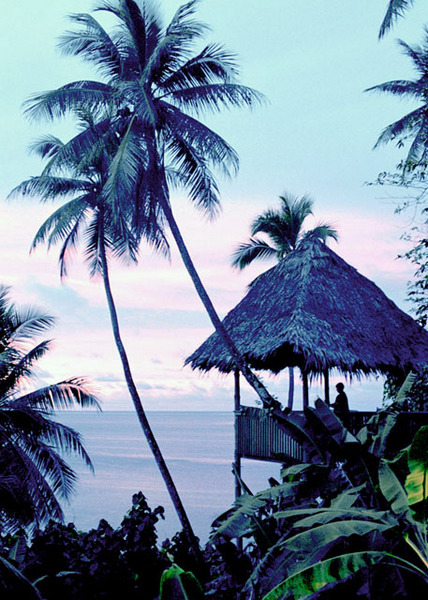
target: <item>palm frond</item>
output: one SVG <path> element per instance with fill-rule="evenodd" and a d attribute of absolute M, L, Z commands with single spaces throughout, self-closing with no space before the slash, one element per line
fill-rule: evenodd
<path fill-rule="evenodd" d="M 251 235 L 254 236 L 260 233 L 267 235 L 272 241 L 278 253 L 278 256 L 282 256 L 290 252 L 293 248 L 295 244 L 296 233 L 294 224 L 290 219 L 290 215 L 279 210 L 268 209 L 259 215 L 255 217 L 251 225 Z M 298 232 L 301 230 L 299 226 Z"/>
<path fill-rule="evenodd" d="M 166 29 L 164 38 L 167 42 L 164 46 L 160 60 L 163 65 L 165 73 L 171 73 L 177 70 L 187 56 L 195 41 L 202 37 L 209 27 L 205 24 L 192 18 L 195 13 L 198 0 L 190 0 L 178 8 L 170 23 Z"/>
<path fill-rule="evenodd" d="M 109 35 L 96 19 L 89 14 L 81 14 L 73 14 L 69 16 L 70 20 L 79 27 L 79 31 L 68 31 L 59 38 L 58 46 L 64 55 L 81 55 L 88 61 L 95 64 L 103 75 L 113 78 L 119 76 L 122 70 L 121 56 L 116 46 Z"/>
<path fill-rule="evenodd" d="M 40 227 L 33 240 L 31 248 L 35 249 L 40 243 L 48 242 L 48 248 L 72 236 L 70 241 L 74 244 L 80 227 L 82 227 L 82 220 L 91 210 L 86 197 L 80 197 L 69 201 L 60 207 L 50 215 Z"/>
<path fill-rule="evenodd" d="M 24 102 L 24 113 L 31 119 L 43 119 L 52 120 L 60 118 L 69 112 L 73 112 L 80 107 L 87 107 L 92 110 L 97 110 L 106 108 L 112 100 L 112 90 L 110 86 L 96 81 L 78 81 L 65 85 L 57 89 L 34 95 Z"/>
<path fill-rule="evenodd" d="M 159 200 L 161 194 L 165 194 L 165 190 L 157 175 L 153 171 L 153 166 L 150 164 L 148 169 L 141 167 L 135 197 L 135 211 L 132 217 L 131 226 L 134 231 L 137 242 L 143 238 L 157 251 L 161 252 L 165 257 L 169 257 L 169 246 L 165 232 L 166 228 L 165 217 Z"/>
<path fill-rule="evenodd" d="M 9 361 L 0 361 L 7 366 L 7 374 L 3 374 L 0 385 L 0 392 L 8 396 L 17 391 L 15 388 L 19 388 L 23 382 L 32 377 L 33 373 L 34 364 L 44 356 L 51 346 L 50 340 L 44 340 L 34 347 L 25 353 L 18 352 L 12 360 L 9 354 Z"/>
<path fill-rule="evenodd" d="M 98 211 L 92 215 L 92 219 L 88 223 L 85 230 L 85 243 L 84 250 L 85 262 L 89 270 L 90 277 L 94 277 L 98 275 L 103 275 L 104 271 L 103 258 L 102 259 L 103 247 L 107 250 L 108 242 L 108 238 L 104 232 L 103 217 L 102 211 Z"/>
<path fill-rule="evenodd" d="M 389 0 L 386 12 L 380 28 L 379 34 L 379 38 L 381 38 L 391 29 L 393 25 L 399 17 L 403 16 L 406 11 L 413 5 L 414 0 Z"/>
<path fill-rule="evenodd" d="M 421 86 L 420 82 L 408 80 L 392 80 L 366 89 L 365 92 L 386 92 L 394 95 L 403 96 L 409 96 L 415 98 L 419 100 L 421 97 Z"/>
<path fill-rule="evenodd" d="M 183 186 L 188 192 L 191 201 L 210 218 L 215 217 L 219 209 L 220 203 L 218 186 L 204 156 L 191 146 L 187 145 L 183 140 L 176 138 L 168 141 L 168 153 L 171 157 L 171 161 L 180 173 L 180 179 Z"/>
<path fill-rule="evenodd" d="M 256 260 L 262 260 L 276 258 L 278 257 L 278 253 L 277 249 L 271 246 L 266 242 L 260 239 L 254 238 L 250 238 L 249 242 L 240 244 L 232 255 L 232 266 L 241 269 L 243 269 Z"/>
<path fill-rule="evenodd" d="M 239 167 L 239 159 L 236 152 L 224 139 L 198 120 L 190 116 L 183 113 L 178 109 L 170 105 L 168 106 L 163 106 L 162 114 L 164 117 L 164 123 L 163 128 L 165 135 L 167 147 L 174 140 L 179 140 L 179 142 L 193 148 L 208 161 L 215 168 L 219 168 L 224 176 L 230 177 L 236 175 Z"/>
<path fill-rule="evenodd" d="M 73 492 L 77 477 L 73 470 L 57 452 L 53 451 L 50 445 L 44 444 L 38 440 L 37 444 L 33 444 L 31 448 L 26 449 L 43 478 L 50 487 L 52 491 L 59 499 L 69 501 Z"/>
<path fill-rule="evenodd" d="M 134 0 L 124 0 L 121 16 L 128 32 L 130 33 L 132 41 L 133 49 L 137 57 L 137 63 L 141 72 L 146 63 L 147 52 L 146 43 L 147 45 L 146 24 L 145 19 L 138 5 Z"/>
<path fill-rule="evenodd" d="M 428 150 L 427 146 L 428 138 L 428 120 L 425 115 L 425 118 L 421 120 L 419 129 L 413 140 L 406 158 L 406 164 L 415 164 L 423 160 L 427 156 Z"/>
<path fill-rule="evenodd" d="M 415 46 L 411 46 L 402 40 L 398 40 L 398 44 L 400 45 L 403 52 L 405 54 L 412 60 L 417 70 L 422 76 L 426 76 L 427 60 L 426 52 L 427 50 L 426 45 L 426 41 L 428 38 L 428 31 L 425 25 L 424 30 L 426 38 L 425 39 L 425 47 Z"/>
<path fill-rule="evenodd" d="M 63 520 L 63 512 L 59 503 L 49 483 L 40 471 L 39 466 L 33 459 L 31 449 L 34 442 L 25 437 L 14 439 L 9 436 L 7 443 L 11 463 L 20 480 L 26 482 L 25 489 L 28 493 L 33 510 L 34 520 L 39 523 L 51 518 L 61 521 Z M 44 448 L 44 444 L 42 440 L 41 444 Z"/>
<path fill-rule="evenodd" d="M 94 167 L 101 162 L 101 158 L 106 152 L 114 150 L 118 146 L 117 132 L 117 128 L 111 120 L 104 115 L 102 119 L 94 123 L 92 123 L 81 132 L 62 145 L 44 168 L 42 176 L 53 174 L 56 175 L 65 173 L 69 177 L 73 177 L 90 182 L 94 172 Z M 80 119 L 85 112 L 83 109 L 79 109 L 73 112 Z M 96 116 L 92 113 L 93 118 Z"/>
<path fill-rule="evenodd" d="M 184 64 L 166 78 L 159 82 L 159 89 L 162 95 L 178 90 L 201 85 L 208 85 L 213 83 L 232 82 L 239 73 L 235 55 L 225 50 L 224 47 L 218 44 L 212 44 L 207 46 L 196 56 L 191 58 Z"/>
<path fill-rule="evenodd" d="M 245 106 L 251 107 L 265 103 L 265 97 L 260 93 L 246 86 L 233 83 L 218 83 L 191 87 L 181 90 L 174 91 L 164 95 L 166 100 L 167 99 L 181 108 L 189 110 L 198 115 L 205 111 L 218 111 L 223 108 L 227 108 L 236 107 L 241 108 Z"/>
<path fill-rule="evenodd" d="M 407 134 L 410 134 L 422 121 L 425 115 L 425 107 L 421 107 L 413 111 L 407 115 L 386 127 L 382 132 L 375 144 L 374 148 L 378 148 L 380 145 L 385 144 Z"/>
<path fill-rule="evenodd" d="M 9 339 L 12 344 L 31 341 L 34 336 L 39 336 L 49 329 L 55 324 L 56 320 L 54 317 L 40 313 L 36 310 L 32 308 L 27 308 L 19 310 L 15 309 L 10 318 L 12 327 L 9 334 Z"/>
<path fill-rule="evenodd" d="M 109 167 L 108 176 L 103 187 L 102 194 L 111 211 L 116 218 L 121 211 L 128 211 L 129 207 L 139 172 L 139 168 L 141 163 L 141 149 L 138 138 L 133 134 L 133 126 L 136 118 L 135 114 L 130 120 L 118 147 L 110 163 Z"/>
<path fill-rule="evenodd" d="M 88 188 L 88 183 L 79 179 L 74 179 L 48 175 L 34 176 L 28 180 L 22 182 L 9 193 L 8 198 L 12 199 L 19 196 L 26 197 L 37 197 L 44 202 L 80 193 Z"/>
<path fill-rule="evenodd" d="M 302 239 L 307 239 L 314 238 L 322 240 L 323 242 L 327 242 L 330 238 L 335 240 L 337 242 L 339 237 L 337 230 L 330 225 L 325 223 L 318 223 L 312 230 L 308 231 L 303 234 Z"/>
<path fill-rule="evenodd" d="M 63 143 L 60 139 L 55 136 L 51 135 L 46 135 L 41 138 L 33 142 L 30 146 L 30 153 L 33 153 L 41 157 L 42 159 L 51 157 L 55 155 L 63 145 Z"/>
<path fill-rule="evenodd" d="M 83 377 L 73 377 L 40 389 L 20 397 L 20 401 L 24 402 L 28 405 L 47 411 L 58 410 L 64 410 L 74 408 L 78 406 L 82 408 L 100 408 L 97 398 L 90 389 L 88 381 Z"/>

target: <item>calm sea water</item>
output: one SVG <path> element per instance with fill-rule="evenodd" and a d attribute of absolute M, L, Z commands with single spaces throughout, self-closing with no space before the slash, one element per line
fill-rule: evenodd
<path fill-rule="evenodd" d="M 73 412 L 59 413 L 57 419 L 80 432 L 95 469 L 94 475 L 80 462 L 70 461 L 79 476 L 76 493 L 70 505 L 64 507 L 67 522 L 73 521 L 79 529 L 86 530 L 96 527 L 101 518 L 106 519 L 113 527 L 117 527 L 130 507 L 133 494 L 141 490 L 147 498 L 150 507 L 163 506 L 166 512 L 166 520 L 160 522 L 157 528 L 160 540 L 171 537 L 180 527 L 162 479 L 140 428 L 136 415 L 132 412 Z M 217 516 L 230 507 L 234 499 L 234 479 L 231 470 L 234 452 L 234 437 L 233 414 L 216 412 L 150 412 L 148 417 L 196 534 L 204 542 L 208 538 L 211 523 Z M 243 479 L 253 492 L 268 487 L 268 478 L 272 475 L 278 479 L 280 466 L 275 464 L 245 460 L 243 464 Z"/>

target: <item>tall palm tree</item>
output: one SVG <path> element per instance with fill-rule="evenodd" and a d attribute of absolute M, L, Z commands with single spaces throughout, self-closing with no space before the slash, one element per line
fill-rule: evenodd
<path fill-rule="evenodd" d="M 286 193 L 280 199 L 280 207 L 276 209 L 269 209 L 257 216 L 251 224 L 251 236 L 248 242 L 240 244 L 232 254 L 232 267 L 243 269 L 257 260 L 265 260 L 274 259 L 278 261 L 294 250 L 302 239 L 309 237 L 315 237 L 325 242 L 329 237 L 337 241 L 338 237 L 337 232 L 330 224 L 320 223 L 308 232 L 303 230 L 304 223 L 308 216 L 313 215 L 313 200 L 306 195 L 298 198 Z M 288 407 L 291 411 L 293 405 L 294 387 L 294 374 L 293 367 L 289 367 L 289 384 Z M 262 237 L 254 237 L 259 234 L 266 235 L 268 242 Z"/>
<path fill-rule="evenodd" d="M 236 82 L 238 71 L 235 57 L 218 44 L 207 45 L 197 53 L 195 49 L 207 27 L 194 19 L 197 0 L 190 0 L 181 6 L 167 27 L 163 28 L 155 4 L 149 1 L 119 0 L 99 0 L 96 9 L 114 15 L 118 25 L 110 35 L 92 15 L 80 14 L 70 17 L 77 28 L 61 37 L 60 46 L 64 53 L 80 56 L 97 67 L 104 81 L 78 81 L 33 97 L 28 102 L 27 111 L 30 116 L 52 119 L 78 107 L 84 107 L 100 115 L 95 131 L 100 137 L 118 135 L 120 143 L 110 167 L 104 190 L 113 206 L 122 207 L 129 216 L 130 201 L 134 203 L 131 229 L 139 237 L 146 235 L 148 207 L 158 206 L 175 240 L 187 270 L 214 326 L 219 332 L 234 358 L 236 364 L 267 407 L 276 403 L 260 380 L 251 371 L 223 326 L 198 275 L 174 217 L 170 200 L 169 185 L 178 186 L 187 191 L 190 199 L 199 209 L 213 217 L 219 207 L 219 192 L 212 170 L 216 166 L 227 176 L 233 174 L 238 166 L 237 154 L 223 139 L 198 119 L 200 113 L 208 110 L 217 111 L 224 107 L 251 106 L 263 100 L 261 94 Z M 91 151 L 94 141 L 94 129 L 75 140 L 73 150 L 80 153 Z"/>
<path fill-rule="evenodd" d="M 99 407 L 96 398 L 89 390 L 84 379 L 76 377 L 38 389 L 31 387 L 35 364 L 50 349 L 50 342 L 45 340 L 37 343 L 33 340 L 52 326 L 53 319 L 31 309 L 19 311 L 11 302 L 8 288 L 1 286 L 0 291 L 0 528 L 10 530 L 23 526 L 39 524 L 50 518 L 62 520 L 64 515 L 59 501 L 69 499 L 74 487 L 76 475 L 63 457 L 64 453 L 75 453 L 92 469 L 92 464 L 82 444 L 80 435 L 71 428 L 52 419 L 54 410 L 80 407 Z"/>
<path fill-rule="evenodd" d="M 401 40 L 399 42 L 404 52 L 412 61 L 418 77 L 413 80 L 396 80 L 373 86 L 365 91 L 371 91 L 384 92 L 419 101 L 421 105 L 400 119 L 389 125 L 383 130 L 376 143 L 375 148 L 392 141 L 396 142 L 398 146 L 402 146 L 407 139 L 412 141 L 404 166 L 404 172 L 412 169 L 428 159 L 428 102 L 427 97 L 428 75 L 428 30 L 425 30 L 425 45 L 412 47 Z"/>
<path fill-rule="evenodd" d="M 151 428 L 132 374 L 128 357 L 122 340 L 117 311 L 110 282 L 109 259 L 118 257 L 135 262 L 137 258 L 137 243 L 123 212 L 110 204 L 103 194 L 111 155 L 118 143 L 116 136 L 107 143 L 104 135 L 102 149 L 80 159 L 68 146 L 53 136 L 47 136 L 33 145 L 32 150 L 49 161 L 42 174 L 23 182 L 12 191 L 11 195 L 36 196 L 44 202 L 60 198 L 64 203 L 42 224 L 33 241 L 33 248 L 44 242 L 50 246 L 61 242 L 59 258 L 61 278 L 67 275 L 69 257 L 79 242 L 84 238 L 84 254 L 91 277 L 102 276 L 115 342 L 121 361 L 127 386 L 141 426 L 165 483 L 181 524 L 196 552 L 198 548 L 196 538 L 176 487 Z M 157 227 L 158 222 L 155 216 L 152 220 L 152 233 L 150 237 L 146 225 L 146 236 L 152 244 L 167 252 L 162 230 Z M 95 127 L 93 115 L 79 111 L 81 126 Z"/>

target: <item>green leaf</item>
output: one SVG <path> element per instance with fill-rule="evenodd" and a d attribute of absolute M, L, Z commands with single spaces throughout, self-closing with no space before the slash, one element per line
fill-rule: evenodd
<path fill-rule="evenodd" d="M 172 564 L 170 568 L 166 569 L 161 576 L 159 600 L 202 600 L 204 596 L 202 588 L 196 577 L 190 572 L 186 572 L 176 564 Z"/>
<path fill-rule="evenodd" d="M 0 557 L 0 582 L 9 589 L 12 589 L 16 598 L 21 597 L 30 600 L 42 600 L 42 596 L 34 585 L 11 563 L 2 557 Z"/>
<path fill-rule="evenodd" d="M 348 537 L 352 535 L 364 536 L 368 533 L 377 532 L 383 532 L 392 527 L 392 524 L 378 523 L 354 519 L 356 520 L 343 520 L 312 527 L 307 530 L 287 539 L 284 544 L 287 548 L 296 552 L 308 551 L 312 552 L 314 548 L 319 548 L 327 545 L 333 542 L 339 542 L 340 539 Z M 296 523 L 296 527 L 301 526 Z"/>
<path fill-rule="evenodd" d="M 415 373 L 410 372 L 401 386 L 396 396 L 395 403 L 401 405 L 406 401 L 408 393 L 417 379 L 417 377 Z"/>
<path fill-rule="evenodd" d="M 292 500 L 295 496 L 298 488 L 301 484 L 301 481 L 296 483 L 286 483 L 269 488 L 254 495 L 245 494 L 239 497 L 235 502 L 232 512 L 228 517 L 216 530 L 213 535 L 215 537 L 222 535 L 232 538 L 247 535 L 251 532 L 254 526 L 254 519 L 256 514 L 260 509 L 264 508 L 269 501 L 279 499 L 279 498 Z"/>
<path fill-rule="evenodd" d="M 424 426 L 417 432 L 409 449 L 408 458 L 408 466 L 410 472 L 406 479 L 405 487 L 408 497 L 408 501 L 410 506 L 427 500 L 428 496 L 428 484 L 427 480 L 428 464 L 428 426 Z"/>
<path fill-rule="evenodd" d="M 411 516 L 408 499 L 404 489 L 399 480 L 386 461 L 382 460 L 379 467 L 379 483 L 382 492 L 387 501 L 391 504 L 391 508 L 394 513 L 400 516 L 405 516 L 409 519 Z"/>
<path fill-rule="evenodd" d="M 388 518 L 388 513 L 374 510 L 358 508 L 349 508 L 345 509 L 331 508 L 317 509 L 298 509 L 286 511 L 279 511 L 273 516 L 277 519 L 291 518 L 302 515 L 306 516 L 294 524 L 295 528 L 312 527 L 329 523 L 334 520 L 342 519 L 369 519 L 378 523 L 392 523 L 392 519 Z M 393 524 L 396 524 L 395 519 Z"/>
<path fill-rule="evenodd" d="M 398 413 L 387 411 L 380 411 L 370 419 L 367 425 L 358 432 L 357 437 L 360 443 L 364 445 L 368 452 L 379 458 L 383 457 L 385 454 L 389 436 L 397 422 Z"/>
<path fill-rule="evenodd" d="M 328 585 L 345 579 L 363 569 L 369 568 L 376 564 L 388 564 L 408 570 L 427 579 L 426 575 L 419 569 L 401 558 L 384 552 L 371 551 L 346 554 L 323 561 L 302 570 L 290 576 L 264 596 L 262 600 L 302 600 L 323 589 Z"/>

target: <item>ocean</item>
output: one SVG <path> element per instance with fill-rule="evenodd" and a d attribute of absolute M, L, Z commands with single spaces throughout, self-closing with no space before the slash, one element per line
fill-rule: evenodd
<path fill-rule="evenodd" d="M 91 458 L 95 471 L 94 475 L 81 461 L 72 458 L 68 460 L 78 475 L 75 494 L 69 505 L 63 505 L 66 522 L 74 522 L 77 528 L 86 531 L 97 526 L 101 518 L 106 519 L 112 527 L 117 527 L 130 507 L 133 493 L 142 491 L 152 509 L 160 505 L 165 508 L 165 520 L 158 523 L 157 530 L 160 542 L 171 537 L 181 528 L 160 474 L 144 437 L 136 416 L 134 412 L 113 412 L 71 411 L 58 413 L 56 419 L 72 427 L 82 435 L 84 445 Z M 234 478 L 232 472 L 234 453 L 234 426 L 232 413 L 216 412 L 151 412 L 147 415 L 196 534 L 203 543 L 207 541 L 213 520 L 232 505 L 234 498 Z M 269 476 L 279 477 L 280 465 L 260 461 L 242 460 L 242 477 L 252 492 L 267 488 Z"/>

